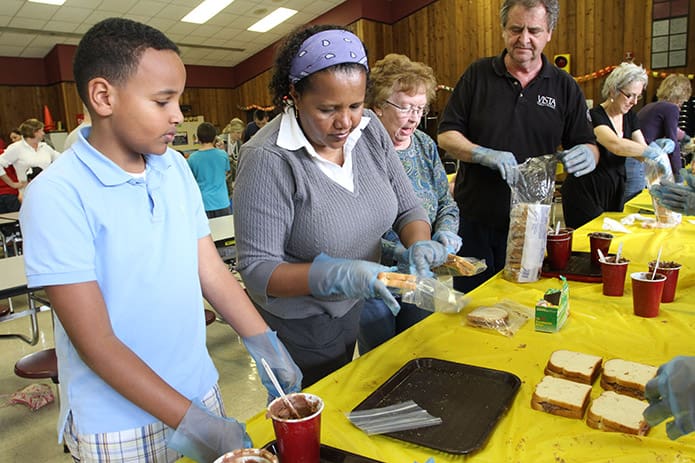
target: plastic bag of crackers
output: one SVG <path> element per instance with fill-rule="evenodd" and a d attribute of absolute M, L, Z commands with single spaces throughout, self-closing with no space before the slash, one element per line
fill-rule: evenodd
<path fill-rule="evenodd" d="M 510 184 L 511 194 L 510 222 L 507 243 L 507 249 L 503 277 L 509 281 L 518 282 L 530 282 L 537 281 L 540 276 L 545 252 L 547 232 L 551 205 L 554 191 L 557 160 L 556 155 L 545 155 L 532 158 L 517 166 L 519 174 L 514 182 Z"/>

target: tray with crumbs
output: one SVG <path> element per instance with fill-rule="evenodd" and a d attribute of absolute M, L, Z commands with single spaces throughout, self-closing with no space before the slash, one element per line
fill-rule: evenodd
<path fill-rule="evenodd" d="M 383 434 L 393 438 L 454 454 L 467 454 L 480 449 L 511 405 L 522 381 L 512 373 L 432 358 L 418 358 L 410 361 L 356 407 L 353 411 L 382 407 L 410 400 L 414 401 L 432 415 L 443 419 L 442 424 L 423 428 Z"/>
<path fill-rule="evenodd" d="M 569 280 L 592 283 L 602 283 L 602 273 L 600 264 L 593 264 L 591 261 L 590 252 L 573 251 L 565 269 L 559 270 L 550 269 L 547 259 L 544 261 L 542 269 L 541 276 L 546 277 L 557 277 L 561 275 Z M 609 256 L 615 254 L 608 254 Z"/>

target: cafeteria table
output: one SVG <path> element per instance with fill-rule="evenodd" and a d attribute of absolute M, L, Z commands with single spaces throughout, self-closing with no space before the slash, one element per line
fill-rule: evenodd
<path fill-rule="evenodd" d="M 695 434 L 674 441 L 668 440 L 663 423 L 650 430 L 644 437 L 592 429 L 582 420 L 561 417 L 534 410 L 530 405 L 533 389 L 544 375 L 544 367 L 551 353 L 561 348 L 602 356 L 604 360 L 622 358 L 658 366 L 678 355 L 695 355 L 695 225 L 685 221 L 673 229 L 648 229 L 635 225 L 628 227 L 630 233 L 616 233 L 609 252 L 615 252 L 619 243 L 623 243 L 623 255 L 630 260 L 628 272 L 644 271 L 663 245 L 662 260 L 678 260 L 683 264 L 675 301 L 662 306 L 657 318 L 641 318 L 633 315 L 631 285 L 628 276 L 623 297 L 603 297 L 601 284 L 570 281 L 570 315 L 564 327 L 557 333 L 535 332 L 533 320 L 529 320 L 513 337 L 507 337 L 493 331 L 467 326 L 465 315 L 474 308 L 492 305 L 505 298 L 533 307 L 547 289 L 561 287 L 558 278 L 541 278 L 538 282 L 519 284 L 504 280 L 500 274 L 469 293 L 471 301 L 459 314 L 434 314 L 393 339 L 309 387 L 307 391 L 323 398 L 325 406 L 322 416 L 321 443 L 380 461 L 403 463 L 422 462 L 432 455 L 437 463 L 461 461 L 463 457 L 383 436 L 368 436 L 350 423 L 345 416 L 411 359 L 429 357 L 510 372 L 522 379 L 521 386 L 510 408 L 497 424 L 484 446 L 464 459 L 474 462 L 631 462 L 695 462 Z M 275 439 L 271 425 L 263 412 L 247 421 L 247 430 L 257 447 Z M 574 251 L 589 251 L 588 232 L 601 230 L 604 216 L 619 220 L 625 213 L 607 213 L 575 231 L 573 245 Z M 602 391 L 598 379 L 593 386 L 591 397 L 596 398 Z"/>
<path fill-rule="evenodd" d="M 10 298 L 23 295 L 27 295 L 28 299 L 28 305 L 27 309 L 16 312 L 0 317 L 0 323 L 28 316 L 30 319 L 30 330 L 29 335 L 18 333 L 1 333 L 0 338 L 18 338 L 26 342 L 31 345 L 36 345 L 39 338 L 39 331 L 37 314 L 49 303 L 35 295 L 36 288 L 28 289 L 26 280 L 23 256 L 16 256 L 3 259 L 0 259 L 0 299 Z M 37 307 L 37 302 L 43 304 Z"/>

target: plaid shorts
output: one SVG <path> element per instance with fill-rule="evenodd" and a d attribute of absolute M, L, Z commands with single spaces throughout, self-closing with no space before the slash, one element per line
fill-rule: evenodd
<path fill-rule="evenodd" d="M 174 430 L 159 421 L 143 427 L 114 432 L 94 434 L 78 434 L 73 418 L 70 412 L 65 429 L 64 438 L 74 462 L 91 463 L 137 462 L 150 463 L 174 462 L 183 456 L 165 445 Z M 219 388 L 217 384 L 202 399 L 203 404 L 213 413 L 222 416 L 226 416 Z"/>

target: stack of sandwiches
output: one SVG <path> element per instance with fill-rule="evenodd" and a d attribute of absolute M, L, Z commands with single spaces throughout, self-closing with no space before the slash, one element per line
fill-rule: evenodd
<path fill-rule="evenodd" d="M 621 359 L 610 359 L 603 364 L 603 374 L 600 384 L 606 391 L 590 402 L 592 385 L 601 373 L 603 358 L 593 355 L 565 350 L 559 350 L 552 353 L 545 368 L 546 375 L 536 387 L 531 400 L 532 408 L 549 413 L 570 418 L 582 419 L 587 412 L 587 425 L 596 429 L 640 435 L 645 435 L 649 428 L 642 414 L 648 404 L 643 401 L 646 383 L 657 374 L 655 367 Z"/>

